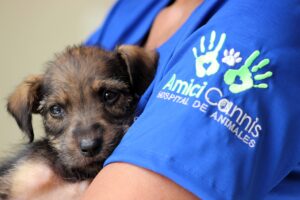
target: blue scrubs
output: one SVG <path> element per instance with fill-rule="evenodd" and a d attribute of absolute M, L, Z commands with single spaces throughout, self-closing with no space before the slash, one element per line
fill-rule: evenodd
<path fill-rule="evenodd" d="M 207 200 L 257 200 L 261 199 L 276 200 L 293 200 L 300 199 L 300 117 L 300 4 L 299 0 L 276 1 L 272 0 L 233 0 L 227 1 L 205 0 L 192 14 L 183 26 L 167 41 L 157 49 L 160 55 L 158 70 L 154 80 L 139 102 L 138 111 L 138 118 L 105 164 L 116 162 L 126 162 L 149 169 L 167 177 L 201 198 Z M 118 44 L 142 44 L 158 12 L 169 4 L 170 0 L 148 0 L 142 2 L 138 0 L 119 0 L 113 8 L 102 26 L 87 40 L 86 45 L 96 45 L 111 50 Z"/>

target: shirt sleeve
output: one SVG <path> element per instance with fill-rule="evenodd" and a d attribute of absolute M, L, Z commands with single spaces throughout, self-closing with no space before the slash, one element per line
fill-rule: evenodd
<path fill-rule="evenodd" d="M 284 5 L 278 2 L 270 1 L 255 2 L 243 1 L 231 1 L 221 7 L 207 23 L 196 30 L 180 44 L 176 48 L 168 62 L 160 63 L 160 68 L 164 68 L 162 78 L 156 80 L 152 95 L 143 112 L 126 134 L 121 143 L 107 161 L 106 165 L 113 162 L 127 162 L 149 169 L 170 179 L 195 194 L 200 198 L 209 200 L 222 199 L 263 199 L 300 161 L 299 133 L 300 127 L 299 115 L 300 111 L 300 97 L 299 92 L 300 78 L 300 49 L 299 30 L 292 28 L 300 18 L 299 11 L 295 9 L 291 2 Z"/>

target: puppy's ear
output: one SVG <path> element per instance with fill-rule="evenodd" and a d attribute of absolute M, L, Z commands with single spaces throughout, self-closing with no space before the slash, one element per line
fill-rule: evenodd
<path fill-rule="evenodd" d="M 129 74 L 130 80 L 130 81 L 132 85 L 136 91 L 135 91 L 138 95 L 142 95 L 153 79 L 154 75 L 155 75 L 156 67 L 158 59 L 158 54 L 153 50 L 147 50 L 143 48 L 136 46 L 126 45 L 122 45 L 117 48 L 117 52 L 125 62 L 127 66 L 127 70 Z"/>
<path fill-rule="evenodd" d="M 21 130 L 26 133 L 29 138 L 29 142 L 32 142 L 34 139 L 34 135 L 32 125 L 32 113 L 37 113 L 37 110 L 41 95 L 40 93 L 43 80 L 43 75 L 33 75 L 25 79 L 16 89 L 11 95 L 8 99 L 7 109 L 10 114 L 14 117 Z"/>

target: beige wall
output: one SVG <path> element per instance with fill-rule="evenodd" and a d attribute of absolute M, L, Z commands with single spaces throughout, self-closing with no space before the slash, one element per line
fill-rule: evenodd
<path fill-rule="evenodd" d="M 14 89 L 16 85 L 22 81 L 22 79 L 28 75 L 42 72 L 45 62 L 52 58 L 54 53 L 62 50 L 65 46 L 79 43 L 85 40 L 90 33 L 99 25 L 114 0 L 13 0 L 0 0 L 0 156 L 12 149 L 15 145 L 26 141 L 14 120 L 10 117 L 6 111 L 6 98 Z M 39 117 L 34 117 L 34 128 L 40 136 L 42 132 L 41 128 L 42 124 Z"/>

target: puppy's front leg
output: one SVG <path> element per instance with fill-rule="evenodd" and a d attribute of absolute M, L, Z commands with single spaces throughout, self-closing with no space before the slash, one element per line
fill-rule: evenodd
<path fill-rule="evenodd" d="M 27 161 L 17 166 L 12 176 L 11 200 L 68 200 L 79 200 L 81 196 L 89 185 L 90 181 L 84 181 L 73 183 L 62 180 L 61 177 L 57 176 L 48 165 L 42 162 L 32 161 Z"/>
<path fill-rule="evenodd" d="M 36 192 L 35 192 L 29 196 L 25 199 L 19 199 L 22 200 L 71 200 L 80 200 L 83 194 L 87 188 L 90 182 L 86 181 L 82 181 L 84 182 L 73 183 L 69 183 L 65 182 L 51 187 L 48 187 L 46 191 Z"/>

